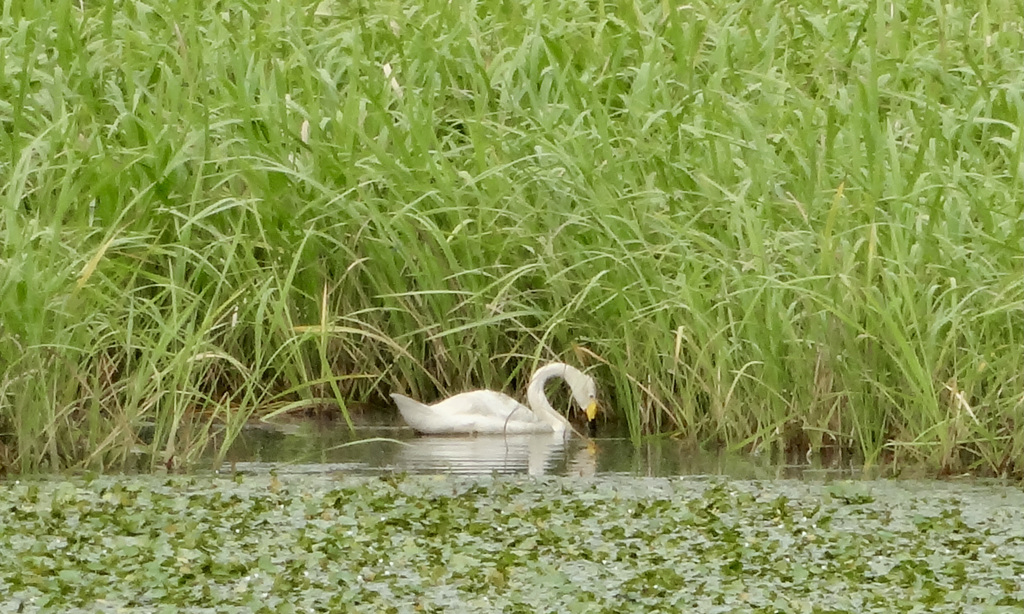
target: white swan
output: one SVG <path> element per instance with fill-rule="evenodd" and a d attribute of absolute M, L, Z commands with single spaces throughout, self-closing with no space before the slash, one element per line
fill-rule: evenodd
<path fill-rule="evenodd" d="M 568 383 L 574 399 L 585 411 L 589 423 L 593 423 L 596 416 L 596 387 L 593 379 L 572 366 L 562 363 L 552 363 L 539 368 L 533 375 L 527 390 L 528 407 L 505 394 L 489 390 L 479 390 L 462 393 L 430 405 L 424 404 L 400 394 L 391 394 L 405 421 L 415 430 L 424 434 L 487 433 L 530 433 L 551 432 L 562 435 L 573 430 L 569 421 L 553 409 L 546 397 L 543 386 L 553 377 L 561 377 Z"/>

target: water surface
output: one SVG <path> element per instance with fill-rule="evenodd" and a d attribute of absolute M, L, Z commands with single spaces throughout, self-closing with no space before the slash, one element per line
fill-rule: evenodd
<path fill-rule="evenodd" d="M 635 446 L 624 432 L 612 432 L 591 439 L 574 436 L 567 438 L 545 434 L 519 435 L 419 436 L 402 423 L 359 425 L 353 434 L 345 424 L 306 421 L 271 425 L 265 424 L 246 429 L 228 453 L 226 470 L 261 473 L 271 470 L 289 473 L 314 473 L 337 472 L 359 475 L 393 473 L 479 475 L 502 474 L 555 475 L 571 476 L 624 475 L 659 477 L 686 475 L 720 475 L 743 479 L 760 479 L 782 477 L 809 477 L 817 475 L 850 476 L 859 473 L 858 463 L 851 461 L 825 465 L 802 459 L 797 463 L 736 453 L 703 451 L 671 438 L 650 438 Z"/>

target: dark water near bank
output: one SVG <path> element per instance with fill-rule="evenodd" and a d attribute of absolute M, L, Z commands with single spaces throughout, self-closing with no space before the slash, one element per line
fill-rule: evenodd
<path fill-rule="evenodd" d="M 485 475 L 492 474 L 565 475 L 626 475 L 660 477 L 682 475 L 721 475 L 743 479 L 791 477 L 836 476 L 856 477 L 862 473 L 858 463 L 840 460 L 826 466 L 816 460 L 793 462 L 735 453 L 701 451 L 669 438 L 653 438 L 634 446 L 626 433 L 607 433 L 589 440 L 574 436 L 568 439 L 549 435 L 494 435 L 430 437 L 419 436 L 402 424 L 358 426 L 353 434 L 345 424 L 309 422 L 248 427 L 236 441 L 229 453 L 222 470 L 261 473 L 273 470 L 279 473 L 342 473 L 359 475 L 388 473 Z"/>

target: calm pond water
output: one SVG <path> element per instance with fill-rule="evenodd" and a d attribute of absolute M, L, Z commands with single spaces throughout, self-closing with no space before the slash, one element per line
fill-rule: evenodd
<path fill-rule="evenodd" d="M 652 438 L 635 447 L 625 433 L 612 433 L 590 439 L 544 435 L 419 436 L 403 424 L 359 425 L 353 434 L 345 424 L 304 421 L 286 424 L 262 425 L 246 429 L 229 452 L 223 470 L 263 473 L 273 470 L 279 473 L 314 473 L 337 472 L 358 475 L 391 473 L 480 475 L 499 474 L 556 475 L 570 476 L 623 475 L 659 477 L 683 475 L 720 475 L 743 479 L 760 479 L 784 477 L 855 476 L 860 474 L 859 464 L 850 461 L 845 465 L 824 466 L 800 459 L 795 463 L 726 452 L 711 453 L 694 449 L 678 441 L 666 438 Z"/>

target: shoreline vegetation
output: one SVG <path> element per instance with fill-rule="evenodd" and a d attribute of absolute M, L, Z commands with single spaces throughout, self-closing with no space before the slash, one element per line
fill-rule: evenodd
<path fill-rule="evenodd" d="M 820 3 L 606 1 L 499 2 L 494 0 L 165 2 L 28 2 L 7 3 L 0 15 L 0 442 L 0 473 L 192 466 L 210 444 L 223 451 L 251 417 L 337 406 L 345 421 L 356 403 L 381 403 L 392 390 L 427 400 L 478 386 L 519 392 L 536 363 L 559 358 L 588 369 L 598 379 L 605 419 L 624 422 L 633 437 L 668 432 L 709 448 L 855 453 L 874 465 L 921 465 L 943 472 L 1024 476 L 1024 216 L 1022 13 L 1021 3 Z"/>

